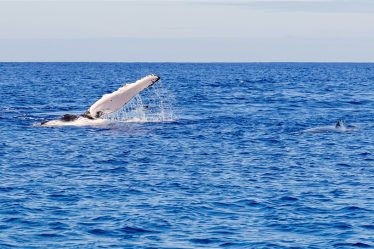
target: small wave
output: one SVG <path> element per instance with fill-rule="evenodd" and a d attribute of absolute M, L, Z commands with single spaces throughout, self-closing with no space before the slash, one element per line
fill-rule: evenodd
<path fill-rule="evenodd" d="M 60 234 L 54 233 L 40 233 L 42 234 L 37 234 L 38 237 L 51 238 L 61 238 L 66 237 Z"/>
<path fill-rule="evenodd" d="M 350 248 L 354 247 L 361 248 L 372 248 L 372 246 L 368 244 L 360 242 L 356 242 L 358 243 L 340 243 L 334 244 L 334 247 L 341 248 Z"/>
<path fill-rule="evenodd" d="M 353 213 L 360 212 L 369 212 L 370 210 L 363 208 L 355 206 L 346 206 L 348 207 L 344 207 L 338 210 L 342 212 L 350 213 L 355 212 Z"/>
<path fill-rule="evenodd" d="M 148 230 L 138 227 L 137 227 L 126 226 L 122 228 L 118 230 L 122 232 L 122 233 L 129 234 L 133 235 L 138 234 L 155 233 L 155 231 Z"/>
<path fill-rule="evenodd" d="M 290 202 L 294 202 L 300 200 L 298 198 L 290 196 L 284 196 L 279 199 L 281 201 Z"/>
<path fill-rule="evenodd" d="M 246 79 L 238 81 L 241 83 L 245 83 L 243 82 L 248 83 L 254 84 L 261 83 L 276 83 L 278 82 L 274 79 L 270 78 L 261 78 L 257 79 Z"/>
<path fill-rule="evenodd" d="M 88 233 L 98 236 L 111 236 L 112 234 L 112 232 L 110 231 L 105 230 L 96 228 L 94 229 L 92 229 L 88 231 Z"/>
<path fill-rule="evenodd" d="M 221 240 L 214 238 L 200 238 L 202 239 L 195 238 L 197 239 L 193 239 L 189 240 L 193 243 L 200 244 L 210 244 L 219 242 Z"/>
<path fill-rule="evenodd" d="M 333 223 L 333 227 L 337 228 L 338 229 L 344 230 L 348 230 L 353 228 L 352 225 L 349 224 L 344 222 L 338 222 L 334 224 Z"/>
<path fill-rule="evenodd" d="M 374 225 L 369 225 L 371 224 L 367 225 L 362 225 L 361 227 L 365 229 L 372 230 L 374 230 Z"/>

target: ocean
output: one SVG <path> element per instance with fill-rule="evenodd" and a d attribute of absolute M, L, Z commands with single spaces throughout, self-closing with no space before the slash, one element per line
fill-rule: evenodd
<path fill-rule="evenodd" d="M 374 64 L 335 63 L 59 63 L 0 63 L 0 248 L 362 248 L 374 248 Z M 55 119 L 66 113 L 80 114 L 104 94 L 116 90 L 126 82 L 132 82 L 151 73 L 159 75 L 162 81 L 135 98 L 134 110 L 144 104 L 139 122 L 128 122 L 124 119 L 113 118 L 113 122 L 106 126 L 62 127 L 44 127 L 37 125 L 46 120 Z M 341 130 L 334 127 L 337 120 L 344 120 L 353 129 Z M 132 110 L 124 110 L 125 116 Z"/>

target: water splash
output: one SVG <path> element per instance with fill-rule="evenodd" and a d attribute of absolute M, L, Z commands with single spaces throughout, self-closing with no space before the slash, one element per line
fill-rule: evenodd
<path fill-rule="evenodd" d="M 172 106 L 174 102 L 174 98 L 172 94 L 164 87 L 161 81 L 157 83 L 150 88 L 137 95 L 128 103 L 118 111 L 114 113 L 106 115 L 102 118 L 107 119 L 112 121 L 139 122 L 163 122 L 174 121 L 175 117 Z"/>

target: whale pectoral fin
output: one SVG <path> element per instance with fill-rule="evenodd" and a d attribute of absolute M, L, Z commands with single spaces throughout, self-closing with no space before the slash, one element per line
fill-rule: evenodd
<path fill-rule="evenodd" d="M 119 110 L 126 104 L 135 96 L 145 89 L 149 87 L 159 80 L 160 80 L 160 77 L 155 75 L 149 75 L 133 83 L 127 84 L 112 93 L 103 95 L 100 99 L 93 104 L 88 110 L 89 115 L 93 118 L 98 118 L 105 114 L 109 114 L 115 112 Z"/>

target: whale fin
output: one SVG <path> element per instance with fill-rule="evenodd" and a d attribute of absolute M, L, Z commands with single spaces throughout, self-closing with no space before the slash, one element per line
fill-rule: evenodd
<path fill-rule="evenodd" d="M 335 123 L 335 128 L 340 129 L 338 128 L 342 129 L 346 128 L 346 126 L 344 120 L 338 120 L 336 124 Z"/>
<path fill-rule="evenodd" d="M 135 96 L 142 91 L 152 85 L 160 79 L 160 77 L 156 75 L 149 75 L 133 83 L 127 84 L 121 87 L 113 93 L 103 95 L 100 99 L 93 104 L 84 115 L 84 116 L 92 118 L 98 118 L 105 114 L 109 114 L 117 111 L 123 107 L 126 104 Z"/>

